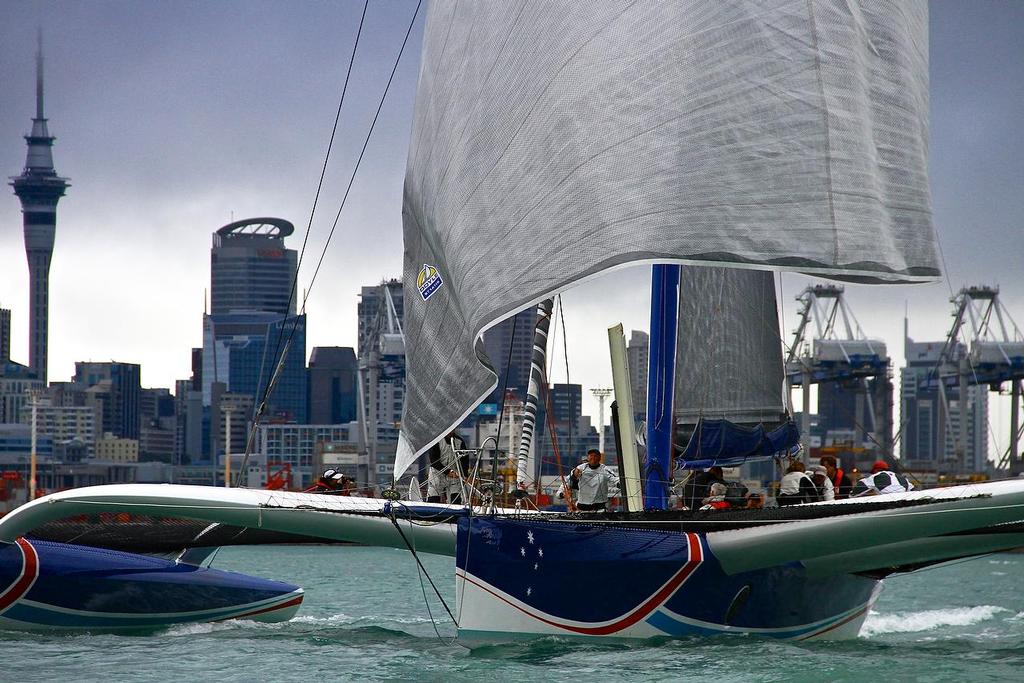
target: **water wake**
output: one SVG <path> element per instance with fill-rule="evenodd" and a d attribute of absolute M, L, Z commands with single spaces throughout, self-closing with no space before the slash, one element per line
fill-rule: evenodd
<path fill-rule="evenodd" d="M 947 626 L 968 626 L 988 620 L 1000 613 L 1010 611 L 1003 607 L 988 605 L 971 607 L 953 608 L 887 614 L 872 612 L 868 615 L 861 632 L 861 636 L 868 637 L 891 633 L 907 633 L 928 631 Z"/>

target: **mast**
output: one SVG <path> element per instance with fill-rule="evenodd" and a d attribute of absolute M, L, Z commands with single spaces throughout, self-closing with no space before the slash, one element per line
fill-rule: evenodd
<path fill-rule="evenodd" d="M 647 451 L 644 472 L 644 509 L 663 509 L 667 507 L 669 477 L 671 473 L 674 419 L 675 370 L 680 266 L 673 264 L 655 264 L 652 269 L 650 342 L 647 409 Z"/>
<path fill-rule="evenodd" d="M 517 483 L 521 484 L 526 482 L 531 478 L 528 470 L 529 458 L 535 431 L 536 417 L 541 385 L 545 380 L 545 365 L 547 341 L 553 304 L 553 299 L 542 300 L 538 306 L 533 348 L 531 360 L 531 370 L 524 408 L 523 421 L 518 452 L 516 460 L 517 476 Z"/>

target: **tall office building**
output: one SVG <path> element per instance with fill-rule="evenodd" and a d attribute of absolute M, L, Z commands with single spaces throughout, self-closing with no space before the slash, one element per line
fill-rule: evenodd
<path fill-rule="evenodd" d="M 357 420 L 357 397 L 358 365 L 354 350 L 350 347 L 315 347 L 311 352 L 308 369 L 309 409 L 309 421 L 313 424 L 343 424 Z"/>
<path fill-rule="evenodd" d="M 264 217 L 237 221 L 222 227 L 214 233 L 211 254 L 211 313 L 215 315 L 246 311 L 272 312 L 282 314 L 295 314 L 298 295 L 290 296 L 297 269 L 297 251 L 284 247 L 284 238 L 294 232 L 294 225 L 285 219 Z"/>
<path fill-rule="evenodd" d="M 297 252 L 285 247 L 284 239 L 294 231 L 293 224 L 285 219 L 263 217 L 240 220 L 224 226 L 214 233 L 211 254 L 211 312 L 204 315 L 201 367 L 196 367 L 194 353 L 193 380 L 202 387 L 204 406 L 219 414 L 213 391 L 214 385 L 223 385 L 220 391 L 249 396 L 257 406 L 267 390 L 280 356 L 288 349 L 280 375 L 271 390 L 265 415 L 289 421 L 305 422 L 307 411 L 305 355 L 305 315 L 295 315 L 297 297 L 290 292 L 296 278 Z"/>
<path fill-rule="evenodd" d="M 111 433 L 120 438 L 138 439 L 141 422 L 140 418 L 141 386 L 141 369 L 139 364 L 116 362 L 90 362 L 75 362 L 74 383 L 86 391 L 88 402 L 96 406 L 101 416 L 98 433 Z"/>
<path fill-rule="evenodd" d="M 884 453 L 891 453 L 893 437 L 892 411 L 893 407 L 893 386 L 890 378 L 884 374 L 872 378 L 823 382 L 817 384 L 819 432 L 824 439 L 823 443 L 830 443 L 834 440 L 844 440 L 841 435 L 851 435 L 855 447 L 879 448 Z"/>
<path fill-rule="evenodd" d="M 643 331 L 632 330 L 627 347 L 627 352 L 633 405 L 635 416 L 646 416 L 646 405 L 649 359 L 649 335 Z"/>
<path fill-rule="evenodd" d="M 960 389 L 956 384 L 946 387 L 945 397 L 934 381 L 937 376 L 936 368 L 944 342 L 915 342 L 907 337 L 905 349 L 907 366 L 901 372 L 902 459 L 910 468 L 940 470 L 962 470 L 973 472 L 985 470 L 988 456 L 988 387 L 984 385 L 968 386 L 966 393 L 967 408 L 966 447 L 964 458 L 960 458 L 958 440 L 961 433 Z M 966 350 L 958 343 L 953 358 L 962 357 Z"/>
<path fill-rule="evenodd" d="M 288 349 L 281 372 L 267 399 L 266 416 L 293 422 L 306 423 L 307 381 L 305 363 L 305 315 L 289 316 L 273 312 L 237 312 L 203 316 L 203 357 L 202 378 L 203 406 L 212 406 L 214 399 L 213 384 L 223 384 L 226 392 L 251 396 L 257 406 L 262 399 L 280 356 Z M 285 343 L 291 337 L 290 345 Z"/>
<path fill-rule="evenodd" d="M 532 362 L 534 336 L 537 319 L 537 306 L 532 306 L 499 323 L 485 332 L 483 338 L 484 348 L 498 376 L 497 386 L 485 402 L 501 404 L 502 390 L 506 385 L 521 400 L 525 398 L 528 389 Z"/>
<path fill-rule="evenodd" d="M 43 58 L 40 38 L 37 61 L 36 113 L 30 134 L 25 137 L 28 147 L 26 163 L 22 174 L 13 178 L 11 184 L 22 205 L 24 237 L 30 277 L 29 366 L 34 375 L 45 384 L 47 377 L 48 327 L 48 278 L 55 237 L 57 203 L 69 185 L 67 179 L 57 176 L 53 165 L 52 148 L 55 138 L 49 134 L 43 106 Z"/>
<path fill-rule="evenodd" d="M 405 378 L 405 365 L 404 344 L 398 331 L 404 319 L 403 283 L 399 280 L 392 279 L 375 286 L 362 286 L 358 308 L 358 357 L 360 366 L 366 368 L 362 381 L 367 413 L 369 413 L 369 401 L 376 400 L 376 410 L 378 425 L 400 425 L 404 400 Z M 378 350 L 376 366 L 377 387 L 370 387 L 370 350 Z"/>
<path fill-rule="evenodd" d="M 582 384 L 553 384 L 550 388 L 550 400 L 551 420 L 557 425 L 570 427 L 574 430 L 578 430 L 582 414 Z"/>
<path fill-rule="evenodd" d="M 0 366 L 6 364 L 10 359 L 10 340 L 11 310 L 0 308 Z"/>

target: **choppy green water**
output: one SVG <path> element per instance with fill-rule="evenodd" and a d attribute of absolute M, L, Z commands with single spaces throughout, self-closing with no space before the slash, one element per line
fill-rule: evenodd
<path fill-rule="evenodd" d="M 1024 681 L 1024 555 L 998 555 L 889 580 L 858 641 L 835 643 L 788 643 L 744 637 L 729 637 L 624 645 L 591 645 L 552 640 L 471 651 L 440 641 L 429 618 L 413 560 L 407 552 L 386 549 L 306 546 L 223 549 L 215 560 L 216 567 L 295 582 L 306 589 L 307 597 L 297 619 L 281 625 L 244 622 L 183 626 L 144 636 L 0 634 L 0 681 L 216 681 L 437 680 L 534 681 L 564 680 L 859 681 Z M 451 603 L 454 592 L 451 558 L 424 556 L 423 561 Z M 454 634 L 454 627 L 435 598 L 429 602 L 443 638 Z"/>

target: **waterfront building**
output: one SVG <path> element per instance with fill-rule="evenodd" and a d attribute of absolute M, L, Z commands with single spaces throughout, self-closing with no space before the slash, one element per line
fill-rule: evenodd
<path fill-rule="evenodd" d="M 268 217 L 240 220 L 224 226 L 214 233 L 211 254 L 211 313 L 215 315 L 244 311 L 254 311 L 295 315 L 297 296 L 291 296 L 297 266 L 297 251 L 285 248 L 283 239 L 294 232 L 294 225 L 285 219 Z"/>
<path fill-rule="evenodd" d="M 101 413 L 100 432 L 104 433 L 109 432 L 121 438 L 138 439 L 140 429 L 141 369 L 138 364 L 113 361 L 107 362 L 75 362 L 74 383 L 85 390 L 88 396 L 87 400 L 97 406 Z"/>
<path fill-rule="evenodd" d="M 959 455 L 958 439 L 961 432 L 960 388 L 956 383 L 945 388 L 945 396 L 934 380 L 938 377 L 937 366 L 945 341 L 915 342 L 907 337 L 905 348 L 906 367 L 901 370 L 901 396 L 902 458 L 907 467 L 920 470 L 981 472 L 987 469 L 988 447 L 988 387 L 984 385 L 968 386 L 965 399 L 967 403 L 966 448 L 962 459 Z M 961 358 L 967 351 L 959 341 L 952 357 Z"/>
<path fill-rule="evenodd" d="M 55 405 L 49 397 L 39 399 L 36 408 L 36 416 L 37 434 L 49 436 L 55 444 L 59 445 L 74 442 L 82 443 L 88 456 L 95 454 L 96 433 L 96 413 L 93 407 L 84 405 L 77 406 Z M 31 425 L 32 406 L 29 401 L 21 406 L 18 422 L 25 425 Z"/>
<path fill-rule="evenodd" d="M 21 175 L 13 178 L 11 184 L 22 205 L 24 240 L 29 269 L 30 300 L 29 305 L 29 366 L 33 375 L 45 384 L 47 377 L 49 290 L 48 278 L 55 238 L 57 205 L 69 185 L 68 180 L 57 175 L 53 165 L 52 149 L 55 138 L 48 131 L 47 119 L 44 114 L 43 61 L 41 39 L 37 55 L 36 110 L 31 131 L 25 138 L 28 147 L 25 166 Z"/>
<path fill-rule="evenodd" d="M 266 423 L 259 425 L 257 433 L 258 451 L 270 469 L 286 464 L 291 467 L 294 485 L 304 487 L 308 486 L 320 474 L 313 470 L 317 454 L 322 453 L 324 444 L 346 444 L 353 447 L 358 443 L 356 423 L 319 425 L 305 424 L 276 424 Z"/>
<path fill-rule="evenodd" d="M 134 463 L 139 461 L 139 441 L 136 439 L 122 438 L 110 433 L 106 433 L 96 441 L 95 456 L 96 461 L 119 463 Z"/>
<path fill-rule="evenodd" d="M 354 349 L 350 347 L 315 347 L 311 352 L 308 369 L 309 409 L 309 422 L 316 424 L 335 424 L 346 423 L 357 420 L 358 364 Z"/>

